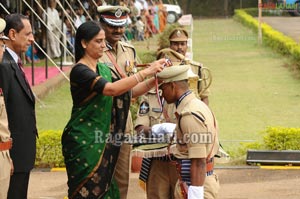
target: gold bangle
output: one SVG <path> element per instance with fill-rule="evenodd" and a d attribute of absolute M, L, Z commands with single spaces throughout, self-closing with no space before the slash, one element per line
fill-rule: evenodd
<path fill-rule="evenodd" d="M 139 82 L 140 84 L 140 81 L 137 76 L 136 74 L 132 75 L 134 76 L 138 84 Z"/>
<path fill-rule="evenodd" d="M 149 79 L 147 79 L 146 78 L 145 83 L 148 89 L 152 89 L 151 88 L 148 82 Z"/>

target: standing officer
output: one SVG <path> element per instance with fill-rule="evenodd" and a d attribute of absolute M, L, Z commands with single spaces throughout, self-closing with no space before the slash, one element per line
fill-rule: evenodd
<path fill-rule="evenodd" d="M 136 54 L 135 50 L 133 46 L 127 43 L 120 41 L 123 37 L 125 31 L 125 27 L 130 10 L 128 8 L 121 6 L 99 6 L 97 10 L 100 14 L 100 19 L 101 25 L 105 31 L 106 41 L 106 48 L 104 49 L 104 53 L 100 60 L 100 61 L 105 63 L 111 68 L 112 72 L 112 76 L 119 79 L 124 77 L 129 76 L 136 72 L 134 65 L 136 61 Z M 126 199 L 127 195 L 129 182 L 130 160 L 131 145 L 127 144 L 122 144 L 116 168 L 115 174 L 115 178 L 117 182 L 120 191 L 121 199 Z M 133 128 L 132 119 L 130 111 L 129 111 L 127 119 L 126 130 L 125 134 L 129 134 L 133 132 Z"/>
<path fill-rule="evenodd" d="M 9 127 L 13 141 L 13 146 L 10 153 L 14 166 L 14 172 L 10 180 L 8 195 L 8 199 L 22 199 L 27 198 L 27 194 L 30 172 L 34 166 L 36 150 L 36 139 L 37 133 L 35 111 L 35 99 L 29 84 L 24 74 L 20 57 L 21 53 L 26 52 L 28 47 L 34 42 L 34 39 L 30 22 L 28 17 L 20 14 L 11 14 L 6 16 L 6 26 L 4 33 L 10 40 L 6 41 L 7 46 L 3 56 L 2 65 L 0 68 L 0 77 L 7 110 L 8 121 Z"/>
<path fill-rule="evenodd" d="M 176 168 L 174 164 L 172 164 L 168 156 L 166 156 L 168 151 L 167 149 L 167 145 L 160 144 L 162 145 L 154 145 L 157 147 L 151 149 L 151 151 L 147 150 L 148 156 L 153 158 L 143 158 L 142 165 L 139 178 L 141 186 L 146 190 L 147 198 L 166 199 L 173 199 L 174 195 L 175 185 L 177 181 L 177 177 Z M 165 125 L 165 123 L 176 123 L 176 119 L 175 114 L 176 107 L 172 104 L 167 104 L 163 98 L 161 98 L 162 106 L 162 110 L 158 98 L 155 90 L 151 89 L 147 94 L 142 96 L 139 110 L 137 114 L 137 118 L 135 122 L 135 129 L 139 135 L 140 132 L 147 136 L 152 133 L 151 128 L 154 125 Z M 172 129 L 167 131 L 172 132 Z M 151 153 L 152 155 L 148 155 Z"/>
<path fill-rule="evenodd" d="M 218 126 L 214 115 L 207 105 L 197 98 L 193 92 L 189 88 L 188 81 L 188 71 L 190 67 L 189 65 L 178 65 L 165 68 L 162 72 L 158 74 L 158 78 L 164 82 L 160 86 L 163 96 L 167 103 L 175 103 L 176 109 L 177 126 L 176 129 L 176 137 L 177 141 L 176 148 L 174 155 L 178 160 L 177 166 L 182 168 L 180 175 L 182 179 L 188 186 L 187 198 L 208 199 L 213 199 L 217 197 L 219 186 L 219 182 L 218 177 L 213 173 L 214 163 L 214 155 L 217 154 L 219 146 L 218 141 Z M 176 189 L 181 191 L 175 191 L 175 198 L 182 198 L 178 196 L 185 190 L 177 183 L 176 185 Z"/>
<path fill-rule="evenodd" d="M 10 132 L 8 128 L 8 122 L 6 110 L 2 88 L 2 79 L 0 79 L 0 163 L 1 161 L 0 168 L 0 199 L 6 199 L 10 180 L 10 175 L 12 174 L 13 170 L 13 165 L 9 152 L 12 146 L 12 140 L 10 137 Z M 3 30 L 5 29 L 6 23 L 1 17 L 0 20 L 0 63 L 2 60 L 3 54 L 5 50 L 5 45 L 4 40 L 8 40 L 8 38 L 7 37 L 3 35 Z M 0 67 L 2 67 L 1 63 Z"/>
<path fill-rule="evenodd" d="M 157 58 L 168 57 L 172 62 L 177 63 L 181 63 L 183 62 L 190 65 L 193 72 L 198 75 L 201 80 L 198 84 L 198 94 L 202 101 L 208 105 L 209 103 L 208 97 L 210 93 L 208 88 L 211 84 L 211 80 L 210 73 L 207 73 L 209 74 L 205 76 L 205 72 L 209 71 L 205 67 L 204 69 L 203 64 L 191 60 L 187 60 L 185 57 L 188 47 L 188 34 L 186 30 L 181 28 L 176 28 L 170 33 L 169 38 L 170 44 L 170 48 L 166 48 L 159 51 L 157 57 Z"/>

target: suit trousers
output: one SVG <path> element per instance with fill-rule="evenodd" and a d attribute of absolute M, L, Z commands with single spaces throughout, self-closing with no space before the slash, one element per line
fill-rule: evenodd
<path fill-rule="evenodd" d="M 14 172 L 12 176 L 11 176 L 9 188 L 8 195 L 7 199 L 27 199 L 27 195 L 28 187 L 30 172 Z"/>
<path fill-rule="evenodd" d="M 7 194 L 10 181 L 10 174 L 11 168 L 10 159 L 6 151 L 0 151 L 0 185 L 0 199 L 7 199 Z"/>

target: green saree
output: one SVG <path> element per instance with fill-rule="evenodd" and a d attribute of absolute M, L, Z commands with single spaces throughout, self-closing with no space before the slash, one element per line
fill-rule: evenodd
<path fill-rule="evenodd" d="M 119 191 L 117 185 L 113 179 L 113 176 L 120 148 L 120 144 L 123 138 L 123 134 L 125 127 L 130 101 L 130 93 L 126 93 L 120 96 L 114 97 L 101 95 L 91 91 L 91 94 L 82 106 L 76 107 L 73 106 L 71 118 L 64 130 L 62 137 L 62 149 L 64 157 L 68 176 L 69 198 L 79 199 L 80 198 L 106 198 L 119 199 Z M 98 64 L 99 75 L 103 78 L 110 82 L 112 81 L 111 72 L 107 66 L 102 64 Z M 124 102 L 122 107 L 116 107 L 115 104 L 121 101 Z M 126 116 L 120 118 L 119 116 Z"/>

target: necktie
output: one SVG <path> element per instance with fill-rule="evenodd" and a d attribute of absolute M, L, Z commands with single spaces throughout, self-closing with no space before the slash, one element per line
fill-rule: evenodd
<path fill-rule="evenodd" d="M 17 63 L 21 72 L 24 79 L 27 87 L 28 89 L 29 91 L 30 89 L 30 85 L 25 75 L 24 68 L 23 70 L 23 65 L 21 60 L 19 57 L 18 62 L 19 63 Z"/>

